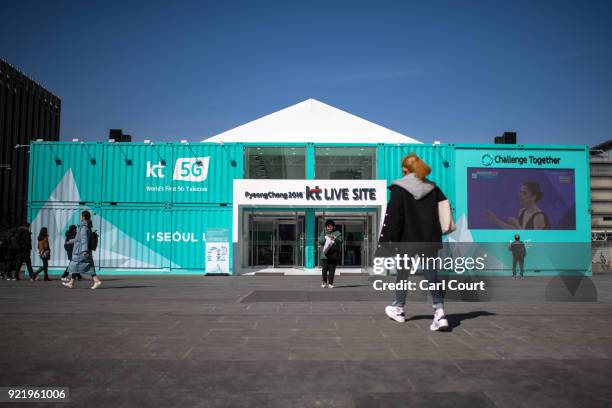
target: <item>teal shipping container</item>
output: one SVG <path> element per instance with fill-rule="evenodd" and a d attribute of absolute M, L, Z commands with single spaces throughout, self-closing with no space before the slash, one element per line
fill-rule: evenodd
<path fill-rule="evenodd" d="M 34 238 L 41 227 L 49 228 L 52 250 L 51 269 L 62 272 L 68 262 L 63 246 L 65 232 L 72 223 L 78 225 L 80 212 L 86 209 L 93 213 L 94 229 L 100 233 L 100 245 L 93 258 L 103 274 L 244 274 L 275 271 L 291 273 L 315 271 L 319 262 L 318 235 L 327 219 L 333 219 L 344 237 L 339 262 L 341 270 L 365 272 L 372 266 L 373 253 L 388 199 L 388 185 L 402 176 L 401 160 L 409 153 L 416 153 L 432 167 L 431 180 L 439 185 L 451 202 L 457 230 L 445 238 L 453 242 L 506 244 L 518 230 L 523 240 L 532 244 L 527 274 L 559 274 L 560 270 L 589 275 L 591 264 L 575 254 L 578 248 L 590 248 L 590 190 L 587 146 L 407 144 L 327 143 L 189 143 L 33 142 L 30 147 L 29 214 Z M 504 260 L 492 274 L 508 273 L 509 265 Z M 507 253 L 495 254 L 503 260 Z M 34 264 L 41 262 L 33 253 Z"/>

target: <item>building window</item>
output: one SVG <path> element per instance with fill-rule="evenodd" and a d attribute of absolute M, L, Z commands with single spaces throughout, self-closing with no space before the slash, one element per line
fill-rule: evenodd
<path fill-rule="evenodd" d="M 245 147 L 245 178 L 250 179 L 306 179 L 306 147 Z"/>
<path fill-rule="evenodd" d="M 591 176 L 612 176 L 612 164 L 604 162 L 600 163 L 599 163 L 592 161 L 590 164 L 590 172 Z"/>
<path fill-rule="evenodd" d="M 315 152 L 315 179 L 362 179 L 367 180 L 376 178 L 376 147 L 316 147 Z"/>

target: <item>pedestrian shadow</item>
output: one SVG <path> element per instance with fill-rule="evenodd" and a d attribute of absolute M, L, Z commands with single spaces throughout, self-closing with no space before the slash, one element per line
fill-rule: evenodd
<path fill-rule="evenodd" d="M 104 280 L 104 282 L 117 281 L 123 281 L 126 279 L 118 278 L 111 278 L 105 277 Z M 82 277 L 82 278 L 75 279 L 79 282 L 93 281 L 88 276 L 87 278 Z M 54 278 L 53 281 L 60 281 L 60 278 Z"/>
<path fill-rule="evenodd" d="M 334 288 L 336 289 L 347 288 L 364 287 L 368 287 L 372 285 L 367 284 L 359 285 L 361 284 L 356 284 L 354 285 L 339 285 L 341 286 L 335 285 Z"/>
<path fill-rule="evenodd" d="M 132 289 L 147 288 L 151 288 L 156 286 L 148 285 L 135 285 L 133 286 L 117 286 L 105 287 L 97 289 L 98 290 L 102 289 L 106 290 L 113 289 Z"/>
<path fill-rule="evenodd" d="M 461 322 L 464 320 L 472 319 L 480 317 L 494 316 L 496 313 L 485 311 L 474 311 L 466 313 L 447 314 L 448 323 L 451 330 L 461 325 Z M 413 320 L 431 320 L 433 315 L 417 315 L 405 320 L 407 322 Z"/>

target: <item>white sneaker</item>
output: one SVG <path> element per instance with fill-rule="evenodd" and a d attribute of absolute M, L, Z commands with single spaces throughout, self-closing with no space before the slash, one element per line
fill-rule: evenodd
<path fill-rule="evenodd" d="M 449 331 L 450 329 L 446 315 L 443 315 L 438 318 L 434 317 L 434 318 L 430 327 L 431 332 L 432 331 Z"/>
<path fill-rule="evenodd" d="M 403 307 L 394 306 L 390 305 L 391 306 L 386 306 L 385 311 L 387 316 L 391 319 L 401 323 L 405 322 L 405 318 L 404 309 Z"/>
<path fill-rule="evenodd" d="M 321 286 L 321 288 L 326 288 L 327 286 L 327 284 L 326 283 L 322 283 Z"/>
<path fill-rule="evenodd" d="M 101 281 L 97 281 L 99 282 L 95 282 L 91 288 L 93 290 L 97 289 L 102 283 Z"/>
<path fill-rule="evenodd" d="M 62 285 L 71 289 L 75 288 L 74 287 L 73 281 L 68 281 L 70 282 L 62 282 Z"/>
<path fill-rule="evenodd" d="M 334 285 L 332 284 L 328 284 L 327 287 L 330 288 L 334 288 Z"/>
<path fill-rule="evenodd" d="M 70 280 L 70 278 L 66 277 L 62 277 L 61 280 L 63 282 L 69 282 Z"/>

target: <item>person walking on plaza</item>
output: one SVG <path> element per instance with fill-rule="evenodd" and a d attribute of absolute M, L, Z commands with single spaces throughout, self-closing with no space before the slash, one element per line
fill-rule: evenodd
<path fill-rule="evenodd" d="M 512 253 L 512 275 L 515 280 L 516 278 L 516 271 L 517 263 L 519 264 L 520 272 L 520 279 L 524 279 L 524 259 L 526 255 L 526 248 L 523 242 L 518 234 L 514 234 L 514 241 L 509 244 L 508 248 Z"/>
<path fill-rule="evenodd" d="M 4 232 L 5 249 L 4 268 L 5 276 L 7 280 L 14 280 L 17 274 L 13 273 L 16 263 L 16 258 L 15 254 L 17 245 L 15 244 L 16 236 L 16 228 L 7 228 Z"/>
<path fill-rule="evenodd" d="M 91 275 L 94 283 L 91 289 L 97 289 L 102 283 L 96 274 L 92 253 L 95 248 L 93 241 L 91 214 L 88 210 L 81 213 L 81 222 L 74 240 L 74 244 L 72 258 L 68 267 L 68 271 L 71 275 L 69 282 L 62 282 L 63 285 L 69 288 L 74 288 L 76 278 L 80 274 L 84 274 Z"/>
<path fill-rule="evenodd" d="M 15 260 L 15 271 L 14 280 L 20 280 L 20 271 L 23 264 L 26 265 L 30 279 L 33 280 L 34 276 L 33 270 L 31 262 L 32 240 L 30 228 L 30 224 L 26 224 L 15 229 L 11 242 L 11 246 L 12 254 Z"/>
<path fill-rule="evenodd" d="M 325 224 L 325 230 L 321 232 L 319 236 L 320 256 L 322 271 L 322 288 L 334 288 L 334 278 L 342 241 L 342 236 L 340 232 L 335 230 L 335 224 L 333 220 L 327 220 Z"/>
<path fill-rule="evenodd" d="M 48 278 L 48 266 L 50 258 L 50 246 L 49 241 L 48 230 L 46 227 L 42 227 L 38 236 L 38 252 L 43 264 L 38 271 L 34 273 L 34 279 L 37 280 L 40 272 L 44 271 L 44 280 L 48 281 L 52 280 Z"/>
<path fill-rule="evenodd" d="M 0 227 L 0 276 L 2 280 L 8 279 L 10 278 L 9 273 L 10 268 L 9 263 L 9 243 L 10 241 L 9 230 L 3 223 Z"/>
<path fill-rule="evenodd" d="M 77 229 L 76 225 L 70 225 L 69 229 L 65 232 L 65 239 L 64 248 L 66 252 L 69 263 L 72 259 L 74 244 L 74 240 L 77 234 Z M 67 266 L 61 278 L 62 281 L 66 282 L 70 281 L 68 269 L 68 266 Z M 77 278 L 79 281 L 82 277 L 78 274 Z"/>
<path fill-rule="evenodd" d="M 413 152 L 402 160 L 402 171 L 405 177 L 395 180 L 389 187 L 391 194 L 378 242 L 377 256 L 390 246 L 395 247 L 394 251 L 410 252 L 406 255 L 413 257 L 417 255 L 436 256 L 442 245 L 442 230 L 439 211 L 439 203 L 447 200 L 440 188 L 426 178 L 431 173 L 431 168 Z M 429 329 L 433 331 L 445 331 L 450 329 L 444 310 L 444 293 L 440 290 L 431 290 L 434 313 L 434 317 Z M 387 316 L 398 322 L 405 322 L 405 305 L 407 294 L 407 289 L 396 289 L 395 294 L 395 301 L 385 309 Z M 438 283 L 437 269 L 427 268 L 423 270 L 425 277 L 429 283 Z M 396 279 L 398 283 L 407 281 L 410 273 L 409 269 L 398 269 Z"/>

